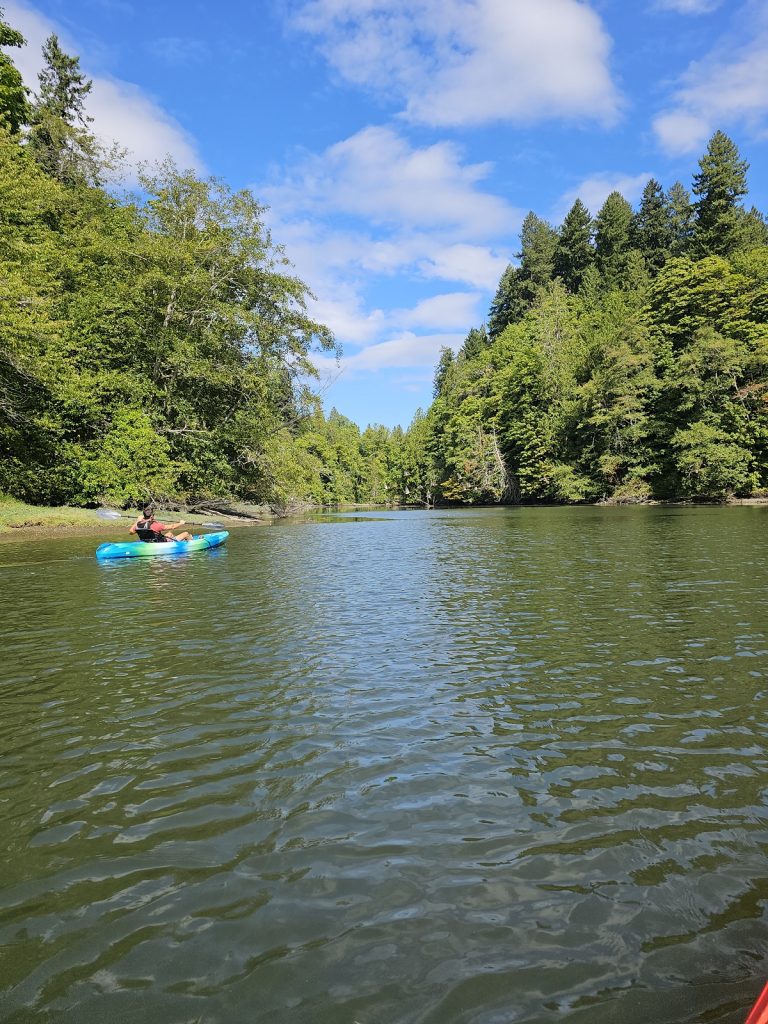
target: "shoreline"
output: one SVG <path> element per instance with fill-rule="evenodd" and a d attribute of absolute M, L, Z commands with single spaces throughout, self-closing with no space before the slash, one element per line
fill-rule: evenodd
<path fill-rule="evenodd" d="M 43 539 L 67 536 L 87 536 L 98 533 L 110 535 L 127 533 L 134 516 L 120 512 L 121 518 L 103 518 L 97 515 L 96 510 L 65 506 L 58 507 L 34 506 L 13 500 L 0 501 L 0 543 L 36 538 Z M 163 518 L 171 522 L 183 517 L 186 525 L 193 527 L 212 521 L 220 522 L 227 530 L 239 528 L 268 525 L 279 517 L 270 515 L 243 515 L 219 512 L 203 513 L 186 513 L 162 510 Z"/>
<path fill-rule="evenodd" d="M 0 501 L 0 543 L 21 539 L 50 538 L 65 536 L 87 536 L 95 533 L 110 534 L 127 532 L 132 515 L 121 513 L 121 519 L 102 518 L 93 510 L 67 506 L 56 507 L 34 506 L 12 500 Z M 262 506 L 244 506 L 228 513 L 211 509 L 207 512 L 184 513 L 177 510 L 160 510 L 166 520 L 183 515 L 186 524 L 193 527 L 205 522 L 218 521 L 227 530 L 270 525 L 279 520 L 323 509 L 302 505 L 280 515 Z M 746 498 L 733 498 L 722 501 L 658 500 L 632 503 L 596 502 L 579 507 L 619 508 L 660 506 L 667 507 L 715 507 L 768 506 L 768 495 Z M 391 504 L 378 506 L 368 505 L 343 505 L 346 510 L 358 508 L 392 508 Z M 553 506 L 520 505 L 500 505 L 491 507 L 528 508 Z M 439 507 L 468 509 L 487 506 L 446 506 Z M 409 506 L 416 509 L 424 506 Z"/>

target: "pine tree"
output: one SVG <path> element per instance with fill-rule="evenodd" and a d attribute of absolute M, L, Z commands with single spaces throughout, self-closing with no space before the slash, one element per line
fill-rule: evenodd
<path fill-rule="evenodd" d="M 597 267 L 608 287 L 615 287 L 624 283 L 626 275 L 627 256 L 631 248 L 634 216 L 631 206 L 618 191 L 613 191 L 606 199 L 595 220 L 595 238 Z"/>
<path fill-rule="evenodd" d="M 700 172 L 694 176 L 693 192 L 698 198 L 695 207 L 696 216 L 694 232 L 694 244 L 698 256 L 715 255 L 726 256 L 740 247 L 741 236 L 740 199 L 748 193 L 746 177 L 749 164 L 741 159 L 735 143 L 722 131 L 717 131 L 710 140 L 706 152 L 699 162 Z"/>
<path fill-rule="evenodd" d="M 510 264 L 505 270 L 501 278 L 489 311 L 488 322 L 488 333 L 492 340 L 498 337 L 508 325 L 519 320 L 524 313 L 525 306 L 521 296 L 520 279 L 520 270 Z"/>
<path fill-rule="evenodd" d="M 472 328 L 469 332 L 462 347 L 461 352 L 465 359 L 472 359 L 477 357 L 488 345 L 490 340 L 484 324 L 479 328 Z M 442 351 L 451 352 L 450 348 Z"/>
<path fill-rule="evenodd" d="M 86 78 L 80 69 L 79 57 L 70 57 L 61 48 L 57 37 L 54 33 L 47 40 L 43 48 L 44 68 L 39 74 L 40 88 L 33 105 L 28 146 L 37 163 L 51 176 L 66 184 L 97 177 L 98 147 L 89 127 L 92 120 L 85 112 L 85 101 L 92 88 L 92 82 Z"/>
<path fill-rule="evenodd" d="M 753 205 L 748 211 L 742 209 L 737 211 L 738 248 L 745 250 L 768 246 L 768 226 L 764 215 Z"/>
<path fill-rule="evenodd" d="M 669 208 L 671 232 L 671 255 L 676 256 L 681 255 L 687 251 L 691 244 L 693 233 L 694 209 L 689 191 L 678 181 L 672 185 L 667 195 L 667 201 Z"/>
<path fill-rule="evenodd" d="M 634 233 L 637 247 L 641 253 L 652 276 L 656 275 L 671 254 L 673 245 L 673 234 L 672 211 L 660 183 L 654 179 L 650 179 L 644 189 L 640 207 L 634 219 Z"/>
<path fill-rule="evenodd" d="M 501 280 L 489 314 L 489 332 L 491 339 L 496 338 L 511 323 L 519 321 L 534 303 L 541 288 L 550 283 L 554 273 L 554 257 L 558 239 L 557 233 L 551 225 L 530 211 L 525 218 L 521 230 L 521 250 L 516 254 L 521 263 L 519 267 L 508 266 Z"/>
<path fill-rule="evenodd" d="M 565 219 L 561 228 L 554 259 L 554 273 L 560 277 L 571 292 L 577 292 L 587 269 L 594 261 L 594 249 L 592 243 L 592 220 L 588 210 L 581 200 L 577 199 Z"/>
<path fill-rule="evenodd" d="M 454 353 L 450 347 L 444 346 L 441 348 L 440 357 L 434 374 L 433 383 L 433 397 L 438 398 L 444 389 L 447 379 L 454 365 Z"/>
<path fill-rule="evenodd" d="M 554 258 L 558 240 L 557 232 L 550 224 L 530 211 L 523 223 L 521 231 L 521 250 L 519 254 L 521 275 L 521 280 L 528 283 L 531 301 L 535 296 L 535 290 L 548 284 L 552 280 L 554 272 Z"/>
<path fill-rule="evenodd" d="M 28 121 L 30 112 L 28 101 L 28 91 L 23 82 L 22 76 L 8 55 L 0 49 L 0 122 L 15 136 Z M 0 47 L 22 47 L 26 42 L 22 34 L 14 29 L 3 20 L 4 9 L 0 7 Z"/>

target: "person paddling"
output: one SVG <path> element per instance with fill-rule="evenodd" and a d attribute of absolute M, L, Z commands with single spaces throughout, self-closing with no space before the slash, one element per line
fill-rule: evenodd
<path fill-rule="evenodd" d="M 161 523 L 155 519 L 154 508 L 146 507 L 128 531 L 132 534 L 137 534 L 140 540 L 144 542 L 189 541 L 194 538 L 189 532 L 185 531 L 175 536 L 171 531 L 185 524 L 183 520 L 170 524 Z"/>

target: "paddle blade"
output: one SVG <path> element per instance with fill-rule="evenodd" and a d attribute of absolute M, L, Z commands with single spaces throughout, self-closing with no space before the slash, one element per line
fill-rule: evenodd
<path fill-rule="evenodd" d="M 124 517 L 118 512 L 106 509 L 98 509 L 95 514 L 101 518 L 108 519 L 117 519 Z"/>
<path fill-rule="evenodd" d="M 226 529 L 225 528 L 224 524 L 213 522 L 204 522 L 198 525 L 205 527 L 220 530 Z"/>

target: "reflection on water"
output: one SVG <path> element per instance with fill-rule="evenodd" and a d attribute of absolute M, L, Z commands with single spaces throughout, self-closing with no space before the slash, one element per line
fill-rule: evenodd
<path fill-rule="evenodd" d="M 132 1022 L 494 1024 L 740 1021 L 768 970 L 765 792 L 768 625 L 766 509 L 550 509 L 336 515 L 273 529 L 237 531 L 227 547 L 187 558 L 96 564 L 88 538 L 0 547 L 4 611 L 0 799 L 0 1019 L 16 1024 Z"/>

